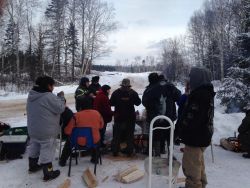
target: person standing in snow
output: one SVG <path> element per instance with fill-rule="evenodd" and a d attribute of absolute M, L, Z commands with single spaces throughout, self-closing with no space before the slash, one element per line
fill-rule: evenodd
<path fill-rule="evenodd" d="M 91 92 L 89 88 L 89 79 L 86 77 L 82 77 L 80 81 L 79 85 L 75 92 L 75 103 L 77 112 L 79 112 L 81 109 L 82 104 L 83 106 L 82 101 L 85 100 L 87 98 L 89 100 L 93 102 L 93 96 L 95 96 Z"/>
<path fill-rule="evenodd" d="M 250 158 L 250 104 L 249 106 L 246 110 L 246 115 L 238 129 L 239 134 L 238 136 L 239 142 L 240 140 L 241 148 L 242 150 L 247 152 L 248 153 L 241 155 L 245 158 Z"/>
<path fill-rule="evenodd" d="M 215 94 L 213 86 L 211 82 L 210 72 L 206 68 L 192 67 L 190 74 L 190 88 L 191 92 L 184 107 L 182 114 L 178 123 L 180 128 L 180 136 L 182 141 L 185 145 L 183 157 L 182 162 L 183 172 L 186 177 L 185 188 L 205 188 L 207 184 L 207 180 L 205 170 L 204 158 L 203 154 L 205 150 L 211 143 L 213 132 L 214 103 L 214 98 Z"/>
<path fill-rule="evenodd" d="M 103 130 L 102 128 L 100 132 L 101 134 L 101 139 L 100 141 L 101 147 L 105 147 L 105 146 L 104 142 L 106 129 L 107 123 L 111 122 L 113 114 L 110 103 L 109 99 L 108 95 L 109 97 L 111 87 L 108 85 L 103 85 L 100 90 L 97 94 L 96 98 L 94 100 L 94 109 L 98 111 L 102 116 L 104 121 L 104 125 Z"/>
<path fill-rule="evenodd" d="M 128 154 L 126 155 L 131 156 L 133 154 L 134 146 L 134 135 L 136 116 L 134 105 L 138 106 L 141 104 L 141 100 L 139 97 L 138 93 L 132 89 L 131 90 L 130 80 L 128 79 L 123 79 L 121 85 L 121 87 L 113 92 L 110 100 L 111 104 L 111 106 L 115 106 L 114 116 L 113 137 L 112 146 L 113 156 L 117 156 L 120 150 L 120 145 L 122 136 L 123 138 L 124 136 L 126 141 L 127 145 L 127 146 L 122 152 Z"/>
<path fill-rule="evenodd" d="M 175 103 L 179 100 L 181 93 L 174 85 L 166 81 L 163 75 L 160 76 L 156 73 L 152 73 L 148 75 L 149 84 L 143 94 L 142 101 L 142 103 L 145 107 L 147 112 L 147 116 L 146 120 L 148 125 L 147 134 L 149 134 L 149 125 L 153 118 L 159 115 L 164 115 L 168 117 L 173 121 L 175 121 L 177 117 Z M 167 140 L 169 145 L 170 134 L 169 130 L 156 130 L 155 129 L 153 138 L 154 140 L 154 145 L 155 155 L 160 155 L 160 153 L 165 153 L 165 141 Z M 155 122 L 155 127 L 158 126 L 168 126 L 168 122 L 164 120 L 159 120 Z"/>
<path fill-rule="evenodd" d="M 56 139 L 59 133 L 60 129 L 59 123 L 60 119 L 60 114 L 65 110 L 65 104 L 64 93 L 60 92 L 58 97 L 51 92 L 53 91 L 55 82 L 52 78 L 47 76 L 38 77 L 35 84 L 36 84 L 33 88 L 29 93 L 27 101 L 27 117 L 28 133 L 30 137 L 30 143 L 28 152 L 29 160 L 29 172 L 35 172 L 43 168 L 44 175 L 43 180 L 46 181 L 56 178 L 60 175 L 60 170 L 53 170 L 52 162 L 55 153 L 56 145 Z"/>
<path fill-rule="evenodd" d="M 92 78 L 91 83 L 89 87 L 90 91 L 96 96 L 100 89 L 101 89 L 101 84 L 100 86 L 99 81 L 100 77 L 99 76 L 95 76 L 93 77 Z"/>

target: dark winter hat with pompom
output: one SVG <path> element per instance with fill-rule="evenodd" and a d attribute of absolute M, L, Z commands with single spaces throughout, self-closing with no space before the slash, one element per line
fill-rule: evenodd
<path fill-rule="evenodd" d="M 85 77 L 82 77 L 79 84 L 82 85 L 86 85 L 87 82 L 89 82 L 89 78 Z"/>
<path fill-rule="evenodd" d="M 108 85 L 103 85 L 101 88 L 102 91 L 105 92 L 106 92 L 112 88 Z"/>

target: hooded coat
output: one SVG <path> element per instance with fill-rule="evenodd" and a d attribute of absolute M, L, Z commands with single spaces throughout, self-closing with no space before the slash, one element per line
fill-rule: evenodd
<path fill-rule="evenodd" d="M 250 152 L 250 111 L 249 109 L 246 113 L 246 115 L 238 129 L 239 134 L 238 137 L 242 146 L 242 149 L 248 152 Z"/>
<path fill-rule="evenodd" d="M 59 97 L 50 92 L 48 92 L 40 91 L 36 89 L 32 89 L 29 93 L 27 101 L 27 105 L 26 107 L 27 113 L 27 117 L 28 133 L 31 138 L 34 138 L 38 140 L 44 140 L 52 138 L 54 138 L 59 134 L 60 128 L 59 122 L 60 120 L 60 114 L 64 111 L 65 107 L 65 101 L 63 97 Z"/>
<path fill-rule="evenodd" d="M 214 103 L 214 99 L 215 93 L 211 82 L 209 72 L 205 69 L 196 67 L 191 69 L 190 76 L 190 84 L 191 92 L 186 102 L 181 116 L 177 126 L 181 127 L 180 128 L 180 136 L 184 144 L 189 146 L 198 147 L 206 147 L 210 145 L 213 132 Z"/>

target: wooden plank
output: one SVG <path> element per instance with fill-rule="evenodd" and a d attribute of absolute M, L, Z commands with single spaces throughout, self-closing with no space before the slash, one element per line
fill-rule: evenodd
<path fill-rule="evenodd" d="M 109 177 L 110 176 L 106 176 L 102 181 L 103 184 Z"/>
<path fill-rule="evenodd" d="M 183 177 L 181 178 L 177 178 L 177 184 L 180 183 L 184 183 L 186 179 L 187 178 Z"/>
<path fill-rule="evenodd" d="M 141 171 L 137 169 L 138 170 L 132 171 L 134 172 L 127 174 L 129 175 L 124 176 L 121 178 L 121 182 L 126 183 L 132 183 L 137 181 L 143 178 L 144 176 L 144 172 Z"/>
<path fill-rule="evenodd" d="M 66 179 L 62 184 L 57 187 L 59 188 L 69 188 L 71 183 L 70 179 Z"/>
<path fill-rule="evenodd" d="M 131 173 L 137 170 L 138 169 L 136 165 L 134 165 L 118 173 L 116 177 L 117 181 L 121 182 L 122 178 L 125 176 L 126 176 Z"/>
<path fill-rule="evenodd" d="M 93 188 L 97 187 L 98 183 L 98 182 L 95 175 L 91 172 L 89 168 L 88 168 L 83 172 L 83 176 L 82 177 L 85 182 L 87 186 L 87 187 L 92 188 Z"/>

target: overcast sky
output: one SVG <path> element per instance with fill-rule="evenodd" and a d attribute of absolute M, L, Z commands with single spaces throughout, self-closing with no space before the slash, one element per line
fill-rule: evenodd
<path fill-rule="evenodd" d="M 110 35 L 108 44 L 113 47 L 113 51 L 110 56 L 101 60 L 97 60 L 96 64 L 115 64 L 118 59 L 122 60 L 127 59 L 134 59 L 135 56 L 140 56 L 144 57 L 148 55 L 157 55 L 154 49 L 149 48 L 153 44 L 167 38 L 181 35 L 185 33 L 188 22 L 194 11 L 200 9 L 204 1 L 205 0 L 106 0 L 114 6 L 116 14 L 116 19 L 119 23 L 120 27 L 116 32 Z"/>

